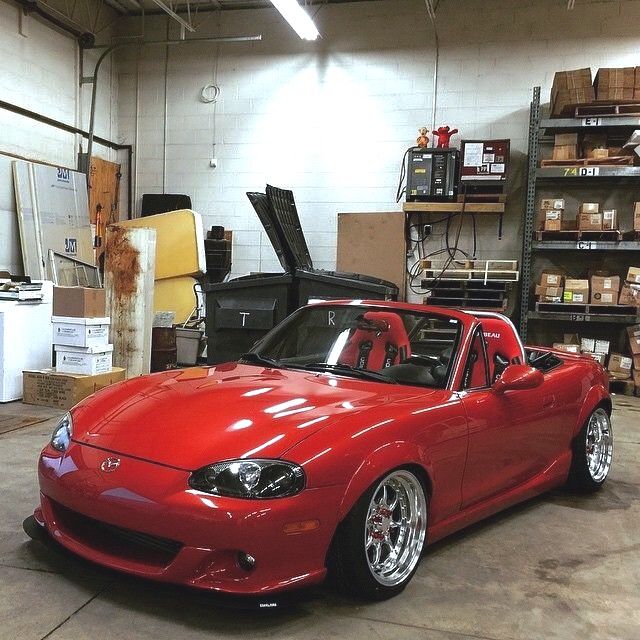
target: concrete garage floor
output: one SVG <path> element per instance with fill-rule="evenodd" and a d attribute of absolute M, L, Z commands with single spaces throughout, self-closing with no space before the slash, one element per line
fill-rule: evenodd
<path fill-rule="evenodd" d="M 15 403 L 0 406 L 0 420 L 7 414 L 46 416 L 47 421 L 0 435 L 0 638 L 26 640 L 42 638 L 108 640 L 131 638 L 185 640 L 199 638 L 421 638 L 437 640 L 484 639 L 640 639 L 640 399 L 617 397 L 614 411 L 615 449 L 613 470 L 605 489 L 596 496 L 576 496 L 560 490 L 514 508 L 430 547 L 411 585 L 398 599 L 376 604 L 353 603 L 332 595 L 328 588 L 320 588 L 289 608 L 270 611 L 222 609 L 206 594 L 120 576 L 28 539 L 22 530 L 21 521 L 31 513 L 37 497 L 35 466 L 38 452 L 51 433 L 59 412 Z"/>

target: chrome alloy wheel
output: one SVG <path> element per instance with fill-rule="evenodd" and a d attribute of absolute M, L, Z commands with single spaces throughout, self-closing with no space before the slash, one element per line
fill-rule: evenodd
<path fill-rule="evenodd" d="M 586 431 L 586 455 L 589 473 L 593 481 L 599 483 L 603 482 L 607 476 L 611 466 L 613 450 L 613 437 L 610 418 L 607 412 L 603 408 L 598 408 L 591 416 L 588 423 Z"/>
<path fill-rule="evenodd" d="M 391 473 L 380 482 L 374 492 L 369 505 L 365 528 L 365 551 L 369 568 L 374 578 L 382 585 L 390 587 L 400 584 L 412 573 L 420 558 L 426 534 L 427 520 L 427 503 L 423 487 L 417 477 L 407 470 L 399 470 Z"/>

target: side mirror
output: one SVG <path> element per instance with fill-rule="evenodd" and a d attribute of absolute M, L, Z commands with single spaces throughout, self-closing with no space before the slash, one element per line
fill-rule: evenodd
<path fill-rule="evenodd" d="M 541 385 L 544 381 L 544 377 L 541 371 L 525 364 L 514 364 L 506 367 L 501 376 L 492 384 L 492 389 L 497 393 L 503 393 L 509 390 L 517 390 L 532 389 Z"/>

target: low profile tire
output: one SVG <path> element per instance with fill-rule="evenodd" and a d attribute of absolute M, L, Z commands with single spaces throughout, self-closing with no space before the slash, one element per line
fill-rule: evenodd
<path fill-rule="evenodd" d="M 332 575 L 340 588 L 351 596 L 368 600 L 384 600 L 401 593 L 413 576 L 417 568 L 425 542 L 427 523 L 427 496 L 423 483 L 414 473 L 406 469 L 398 469 L 391 472 L 372 485 L 359 499 L 337 530 L 331 550 L 329 567 Z"/>
<path fill-rule="evenodd" d="M 572 464 L 569 476 L 569 485 L 576 490 L 584 492 L 593 492 L 599 490 L 605 482 L 611 467 L 613 452 L 613 434 L 609 413 L 602 407 L 597 407 L 589 417 L 574 442 Z"/>

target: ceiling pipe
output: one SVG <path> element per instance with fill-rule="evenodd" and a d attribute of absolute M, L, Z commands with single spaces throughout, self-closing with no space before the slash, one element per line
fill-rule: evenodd
<path fill-rule="evenodd" d="M 161 0 L 152 0 L 152 2 L 162 9 L 165 13 L 176 21 L 182 28 L 187 30 L 191 32 L 195 32 L 195 29 L 191 23 L 185 20 L 181 17 L 166 4 Z"/>

